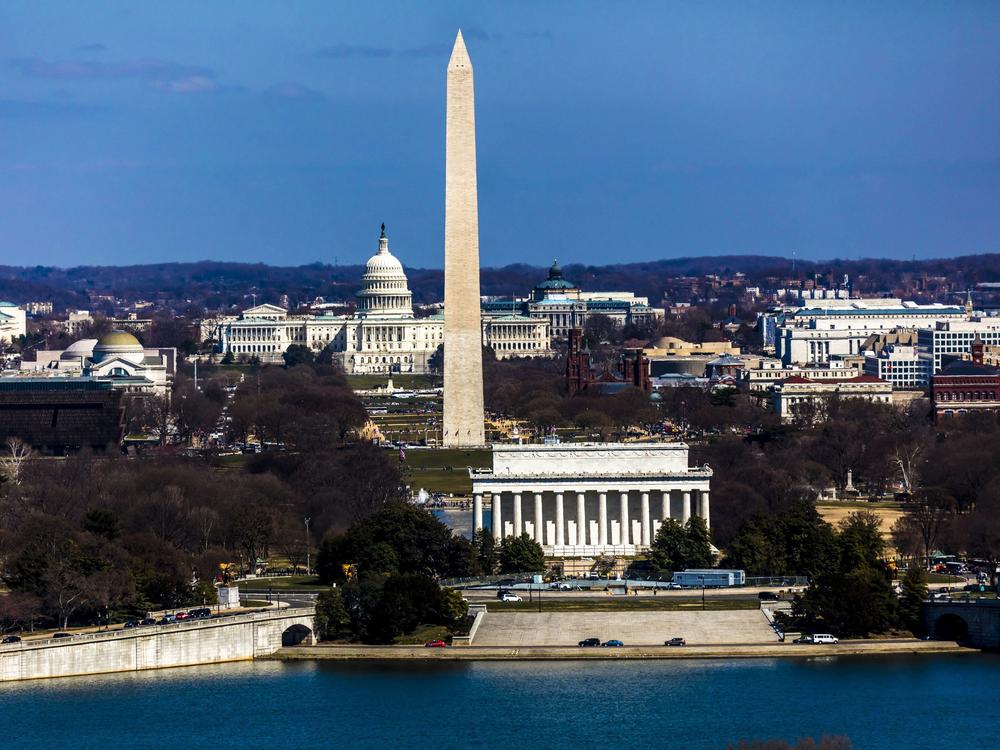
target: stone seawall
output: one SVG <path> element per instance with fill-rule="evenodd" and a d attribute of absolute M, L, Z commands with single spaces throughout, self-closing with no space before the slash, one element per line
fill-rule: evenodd
<path fill-rule="evenodd" d="M 283 660 L 382 660 L 386 661 L 439 660 L 450 661 L 537 660 L 624 660 L 768 658 L 783 657 L 789 658 L 903 654 L 978 653 L 975 649 L 964 648 L 955 643 L 901 639 L 895 640 L 845 641 L 837 645 L 811 645 L 784 643 L 697 645 L 683 647 L 647 646 L 630 646 L 614 648 L 581 648 L 569 646 L 529 646 L 513 647 L 467 646 L 459 648 L 428 648 L 420 646 L 380 646 L 327 644 L 281 648 L 268 658 Z"/>
<path fill-rule="evenodd" d="M 18 644 L 0 646 L 0 682 L 144 670 L 248 660 L 269 656 L 282 647 L 313 642 L 314 608 L 297 608 L 222 617 L 205 620 L 191 620 L 164 625 L 87 634 L 56 640 L 45 639 L 25 640 Z"/>

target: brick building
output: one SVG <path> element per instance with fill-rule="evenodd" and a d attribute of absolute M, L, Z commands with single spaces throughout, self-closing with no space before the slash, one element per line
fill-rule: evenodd
<path fill-rule="evenodd" d="M 955 360 L 945 365 L 938 374 L 932 377 L 931 394 L 935 418 L 948 417 L 980 411 L 1000 411 L 1000 367 L 983 364 L 984 344 L 978 337 L 972 346 L 972 360 Z"/>

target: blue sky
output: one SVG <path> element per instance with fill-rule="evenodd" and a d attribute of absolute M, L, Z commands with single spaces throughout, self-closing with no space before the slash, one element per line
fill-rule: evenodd
<path fill-rule="evenodd" d="M 393 249 L 408 266 L 440 266 L 443 261 L 444 82 L 447 58 L 457 27 L 463 27 L 476 74 L 482 264 L 577 262 L 598 264 L 703 254 L 756 253 L 814 258 L 942 256 L 1000 250 L 1000 2 L 628 2 L 170 2 L 32 2 L 0 3 L 0 263 L 73 265 L 213 259 L 275 263 L 362 262 L 376 247 L 379 223 L 387 222 Z"/>

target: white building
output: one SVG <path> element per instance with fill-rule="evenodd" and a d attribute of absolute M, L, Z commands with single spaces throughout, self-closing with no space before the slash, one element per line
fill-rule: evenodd
<path fill-rule="evenodd" d="M 933 369 L 931 374 L 937 374 L 942 369 L 942 355 L 971 355 L 972 345 L 978 335 L 984 345 L 992 346 L 1000 345 L 1000 319 L 976 317 L 969 320 L 957 320 L 943 321 L 927 328 L 917 331 L 917 343 L 919 350 L 930 358 Z"/>
<path fill-rule="evenodd" d="M 828 363 L 821 365 L 786 365 L 776 358 L 762 358 L 745 371 L 743 377 L 750 391 L 762 391 L 780 383 L 788 378 L 797 376 L 812 380 L 841 381 L 855 378 L 863 374 L 861 359 L 857 357 L 845 359 L 834 357 Z"/>
<path fill-rule="evenodd" d="M 84 325 L 94 322 L 91 313 L 87 310 L 76 310 L 74 311 L 68 311 L 67 320 L 62 323 L 64 330 L 71 336 L 76 335 Z"/>
<path fill-rule="evenodd" d="M 784 422 L 790 422 L 800 417 L 808 417 L 816 421 L 825 419 L 827 405 L 832 398 L 844 399 L 853 398 L 876 402 L 891 403 L 892 395 L 892 384 L 868 375 L 862 375 L 853 378 L 840 380 L 815 380 L 798 376 L 791 377 L 772 387 L 772 409 Z"/>
<path fill-rule="evenodd" d="M 11 302 L 4 301 L 0 301 L 0 343 L 10 343 L 19 337 L 26 335 L 26 312 Z"/>
<path fill-rule="evenodd" d="M 708 466 L 694 467 L 688 466 L 688 446 L 683 443 L 578 443 L 550 445 L 494 445 L 491 470 L 470 469 L 473 486 L 473 529 L 484 528 L 484 497 L 491 498 L 492 533 L 497 540 L 526 533 L 542 546 L 546 555 L 561 557 L 588 557 L 601 554 L 631 556 L 648 549 L 663 520 L 673 518 L 684 524 L 694 514 L 709 523 L 709 487 L 712 471 Z"/>
<path fill-rule="evenodd" d="M 898 299 L 842 300 L 826 300 L 822 306 L 810 306 L 781 314 L 776 321 L 775 337 L 776 355 L 785 364 L 820 364 L 828 362 L 835 356 L 863 355 L 863 344 L 868 337 L 876 333 L 884 333 L 896 328 L 931 328 L 940 322 L 966 320 L 972 313 L 968 307 L 948 306 L 937 303 L 924 305 Z"/>
<path fill-rule="evenodd" d="M 112 387 L 131 394 L 169 396 L 176 371 L 176 348 L 145 348 L 132 334 L 122 331 L 113 331 L 97 339 L 83 339 L 75 342 L 64 350 L 39 350 L 34 361 L 23 361 L 21 370 L 14 374 L 21 377 L 51 377 L 84 378 L 111 382 Z"/>
<path fill-rule="evenodd" d="M 383 225 L 378 252 L 367 261 L 356 311 L 353 315 L 291 315 L 282 307 L 266 304 L 245 310 L 240 317 L 219 318 L 214 336 L 218 351 L 236 356 L 257 357 L 266 362 L 280 362 L 285 351 L 293 344 L 303 345 L 318 353 L 328 348 L 347 373 L 424 373 L 429 371 L 429 360 L 443 341 L 443 315 L 415 318 L 408 282 L 401 262 L 390 252 Z M 483 316 L 483 342 L 495 350 L 498 358 L 552 355 L 547 322 L 523 316 L 508 315 Z"/>
<path fill-rule="evenodd" d="M 558 262 L 553 262 L 546 279 L 537 284 L 529 298 L 493 299 L 483 303 L 483 315 L 518 314 L 532 319 L 545 320 L 552 338 L 567 339 L 572 328 L 583 328 L 588 318 L 598 314 L 606 316 L 619 325 L 642 324 L 662 319 L 665 313 L 662 309 L 649 307 L 648 298 L 635 295 L 631 292 L 612 291 L 604 292 L 584 292 L 574 283 L 564 278 Z"/>
<path fill-rule="evenodd" d="M 901 344 L 886 344 L 880 351 L 866 353 L 864 365 L 864 373 L 890 383 L 895 390 L 905 390 L 924 389 L 929 386 L 932 372 L 932 359 L 914 346 Z"/>

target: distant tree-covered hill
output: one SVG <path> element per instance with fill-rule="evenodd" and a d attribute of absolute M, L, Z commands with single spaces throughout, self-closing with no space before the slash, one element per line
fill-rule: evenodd
<path fill-rule="evenodd" d="M 70 268 L 0 266 L 0 298 L 20 303 L 35 300 L 52 300 L 57 308 L 88 307 L 100 309 L 99 296 L 107 295 L 130 302 L 145 299 L 171 309 L 200 308 L 215 310 L 244 307 L 255 302 L 277 302 L 279 295 L 287 294 L 294 306 L 321 297 L 329 301 L 353 301 L 365 267 L 318 264 L 290 267 L 205 261 L 193 263 L 168 263 L 126 266 L 82 266 Z M 749 283 L 771 286 L 793 276 L 793 266 L 790 258 L 755 255 L 735 255 L 668 259 L 638 263 L 595 265 L 570 264 L 563 267 L 563 276 L 587 290 L 633 291 L 658 302 L 678 278 L 714 274 L 728 279 L 741 272 Z M 946 280 L 951 289 L 963 289 L 984 281 L 1000 281 L 1000 254 L 982 254 L 954 258 L 906 261 L 882 259 L 799 261 L 794 264 L 794 277 L 803 280 L 818 277 L 825 283 L 834 283 L 847 273 L 861 292 L 893 291 L 916 279 Z M 482 293 L 488 295 L 523 295 L 547 275 L 548 266 L 515 265 L 482 269 Z M 415 303 L 439 302 L 443 295 L 443 270 L 408 268 L 407 272 Z"/>

